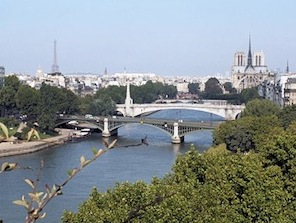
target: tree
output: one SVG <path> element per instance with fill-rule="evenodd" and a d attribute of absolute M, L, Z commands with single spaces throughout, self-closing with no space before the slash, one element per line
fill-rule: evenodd
<path fill-rule="evenodd" d="M 221 124 L 214 130 L 213 135 L 213 141 L 214 145 L 218 145 L 224 143 L 227 145 L 228 150 L 236 152 L 238 148 L 243 152 L 250 151 L 248 150 L 252 149 L 257 151 L 259 146 L 258 146 L 265 136 L 264 134 L 268 134 L 271 130 L 275 128 L 280 127 L 280 122 L 276 116 L 263 116 L 261 117 L 245 117 L 237 120 L 231 121 L 227 121 Z"/>
<path fill-rule="evenodd" d="M 21 85 L 18 90 L 15 96 L 15 100 L 17 107 L 23 115 L 24 114 L 28 114 L 26 115 L 32 114 L 36 114 L 38 109 L 38 107 L 40 100 L 40 92 L 34 88 L 31 87 L 27 85 Z"/>
<path fill-rule="evenodd" d="M 253 116 L 260 117 L 272 115 L 276 115 L 277 116 L 281 112 L 281 108 L 278 105 L 271 101 L 266 99 L 255 99 L 253 100 L 248 102 L 245 108 L 242 112 L 242 117 Z"/>
<path fill-rule="evenodd" d="M 176 86 L 171 85 L 167 85 L 167 84 L 163 86 L 163 90 L 161 92 L 162 97 L 165 98 L 171 99 L 176 98 L 177 92 L 177 90 Z"/>
<path fill-rule="evenodd" d="M 65 96 L 62 92 L 62 90 L 56 87 L 50 86 L 43 83 L 40 89 L 40 102 L 38 112 L 38 121 L 40 128 L 46 131 L 53 131 L 55 126 L 56 117 L 56 113 L 59 112 L 63 112 L 65 108 L 66 100 Z"/>
<path fill-rule="evenodd" d="M 95 115 L 100 115 L 105 116 L 114 115 L 116 110 L 116 104 L 111 98 L 106 96 L 107 97 L 103 98 L 96 99 L 92 102 L 90 107 L 88 111 L 89 111 L 90 114 Z"/>
<path fill-rule="evenodd" d="M 289 105 L 284 107 L 278 115 L 279 118 L 281 122 L 283 127 L 286 128 L 294 121 L 296 121 L 296 106 L 294 103 L 293 105 Z"/>
<path fill-rule="evenodd" d="M 209 78 L 205 84 L 205 89 L 202 95 L 203 98 L 210 99 L 215 99 L 217 96 L 222 94 L 223 92 L 220 84 L 217 78 L 212 78 L 214 77 L 210 78 Z"/>
<path fill-rule="evenodd" d="M 243 89 L 241 93 L 242 97 L 242 103 L 246 103 L 250 101 L 255 99 L 259 99 L 260 97 L 259 93 L 258 95 L 258 91 L 257 87 L 255 87 L 251 88 Z"/>
<path fill-rule="evenodd" d="M 15 97 L 16 93 L 21 85 L 21 84 L 17 76 L 13 75 L 11 76 L 9 76 L 5 77 L 4 82 L 5 83 L 3 88 L 0 91 L 0 97 L 1 115 L 2 117 L 6 115 L 8 113 L 12 114 L 16 109 L 16 105 L 14 97 Z"/>
<path fill-rule="evenodd" d="M 233 126 L 225 137 L 226 148 L 231 151 L 234 152 L 239 152 L 237 151 L 243 152 L 247 152 L 255 148 L 254 147 L 253 135 L 250 133 L 248 128 L 244 126 L 236 125 L 238 126 Z"/>
<path fill-rule="evenodd" d="M 249 222 L 292 222 L 296 219 L 294 215 L 295 201 L 288 199 L 292 194 L 285 190 L 285 184 L 281 170 L 278 166 L 263 166 L 262 157 L 257 153 L 251 152 L 245 155 L 241 153 L 234 154 L 221 147 L 211 149 L 207 152 L 200 154 L 193 148 L 185 154 L 178 156 L 172 169 L 173 173 L 161 179 L 154 178 L 150 185 L 142 182 L 117 184 L 114 188 L 102 193 L 94 189 L 89 197 L 79 208 L 77 213 L 65 211 L 61 222 L 169 222 Z"/>
<path fill-rule="evenodd" d="M 232 94 L 233 93 L 237 93 L 237 90 L 234 88 L 233 87 L 231 82 L 225 82 L 223 85 L 224 89 L 230 93 Z"/>
<path fill-rule="evenodd" d="M 222 94 L 222 91 L 221 86 L 217 78 L 209 78 L 205 84 L 205 92 L 209 94 Z"/>
<path fill-rule="evenodd" d="M 189 83 L 188 85 L 189 93 L 194 94 L 198 94 L 200 91 L 199 83 Z"/>
<path fill-rule="evenodd" d="M 109 98 L 109 97 L 114 101 L 119 104 L 123 104 L 125 100 L 126 94 L 126 87 L 120 86 L 121 87 L 115 86 L 109 86 L 106 88 L 102 88 L 98 90 L 94 96 L 94 99 L 100 99 Z"/>
<path fill-rule="evenodd" d="M 1 113 L 1 117 L 3 117 L 12 110 L 16 107 L 14 98 L 16 91 L 10 86 L 4 86 L 0 91 L 0 99 Z"/>
<path fill-rule="evenodd" d="M 94 99 L 92 95 L 87 95 L 84 97 L 78 97 L 78 109 L 79 114 L 85 114 L 89 113 L 89 110 Z"/>
<path fill-rule="evenodd" d="M 64 88 L 60 89 L 62 96 L 63 99 L 61 100 L 62 104 L 61 103 L 60 111 L 63 112 L 67 114 L 74 114 L 79 111 L 79 104 L 78 97 L 71 91 Z"/>
<path fill-rule="evenodd" d="M 13 76 L 9 76 L 5 77 L 4 84 L 5 82 L 5 86 L 8 86 L 11 87 L 16 93 L 21 85 L 21 83 L 16 75 L 11 75 Z"/>

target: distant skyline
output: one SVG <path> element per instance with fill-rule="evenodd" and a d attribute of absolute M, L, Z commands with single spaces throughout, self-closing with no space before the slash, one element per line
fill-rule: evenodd
<path fill-rule="evenodd" d="M 39 65 L 45 73 L 50 72 L 54 57 L 54 40 L 57 40 L 57 61 L 60 71 L 65 74 L 79 72 L 103 74 L 106 68 L 109 74 L 125 71 L 135 73 L 155 73 L 156 75 L 203 76 L 219 73 L 224 74 L 231 71 L 236 51 L 243 51 L 247 54 L 249 35 L 251 35 L 252 51 L 263 50 L 265 54 L 265 62 L 269 69 L 278 69 L 285 70 L 288 60 L 291 73 L 296 71 L 296 33 L 295 26 L 296 16 L 295 12 L 296 0 L 251 0 L 247 1 L 227 0 L 223 1 L 209 0 L 89 0 L 82 1 L 76 0 L 52 0 L 48 1 L 32 0 L 0 0 L 0 65 L 5 67 L 6 73 L 14 72 L 35 75 Z"/>

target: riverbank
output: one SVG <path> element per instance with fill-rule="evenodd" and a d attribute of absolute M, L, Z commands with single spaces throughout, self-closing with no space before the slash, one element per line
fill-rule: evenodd
<path fill-rule="evenodd" d="M 29 153 L 35 152 L 54 146 L 64 144 L 68 139 L 68 134 L 74 130 L 64 129 L 57 129 L 57 130 L 60 134 L 60 135 L 46 139 L 41 140 L 37 141 L 33 141 L 25 142 L 27 141 L 13 142 L 1 142 L 0 145 L 0 157 L 5 157 L 24 154 Z"/>

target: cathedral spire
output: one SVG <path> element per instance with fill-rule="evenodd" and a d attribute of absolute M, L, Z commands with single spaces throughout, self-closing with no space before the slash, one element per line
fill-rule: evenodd
<path fill-rule="evenodd" d="M 249 47 L 248 56 L 247 65 L 245 69 L 246 70 L 249 68 L 253 68 L 252 62 L 252 58 L 251 45 L 251 35 L 249 35 Z"/>

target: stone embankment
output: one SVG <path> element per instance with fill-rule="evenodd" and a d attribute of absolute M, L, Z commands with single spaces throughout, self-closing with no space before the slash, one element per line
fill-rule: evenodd
<path fill-rule="evenodd" d="M 58 130 L 60 134 L 59 136 L 53 137 L 50 138 L 37 141 L 32 141 L 28 142 L 24 141 L 6 142 L 1 142 L 0 145 L 0 157 L 4 157 L 17 155 L 35 152 L 38 151 L 54 146 L 58 145 L 63 144 L 68 140 L 68 135 L 71 131 L 72 130 L 62 129 L 58 129 Z"/>

